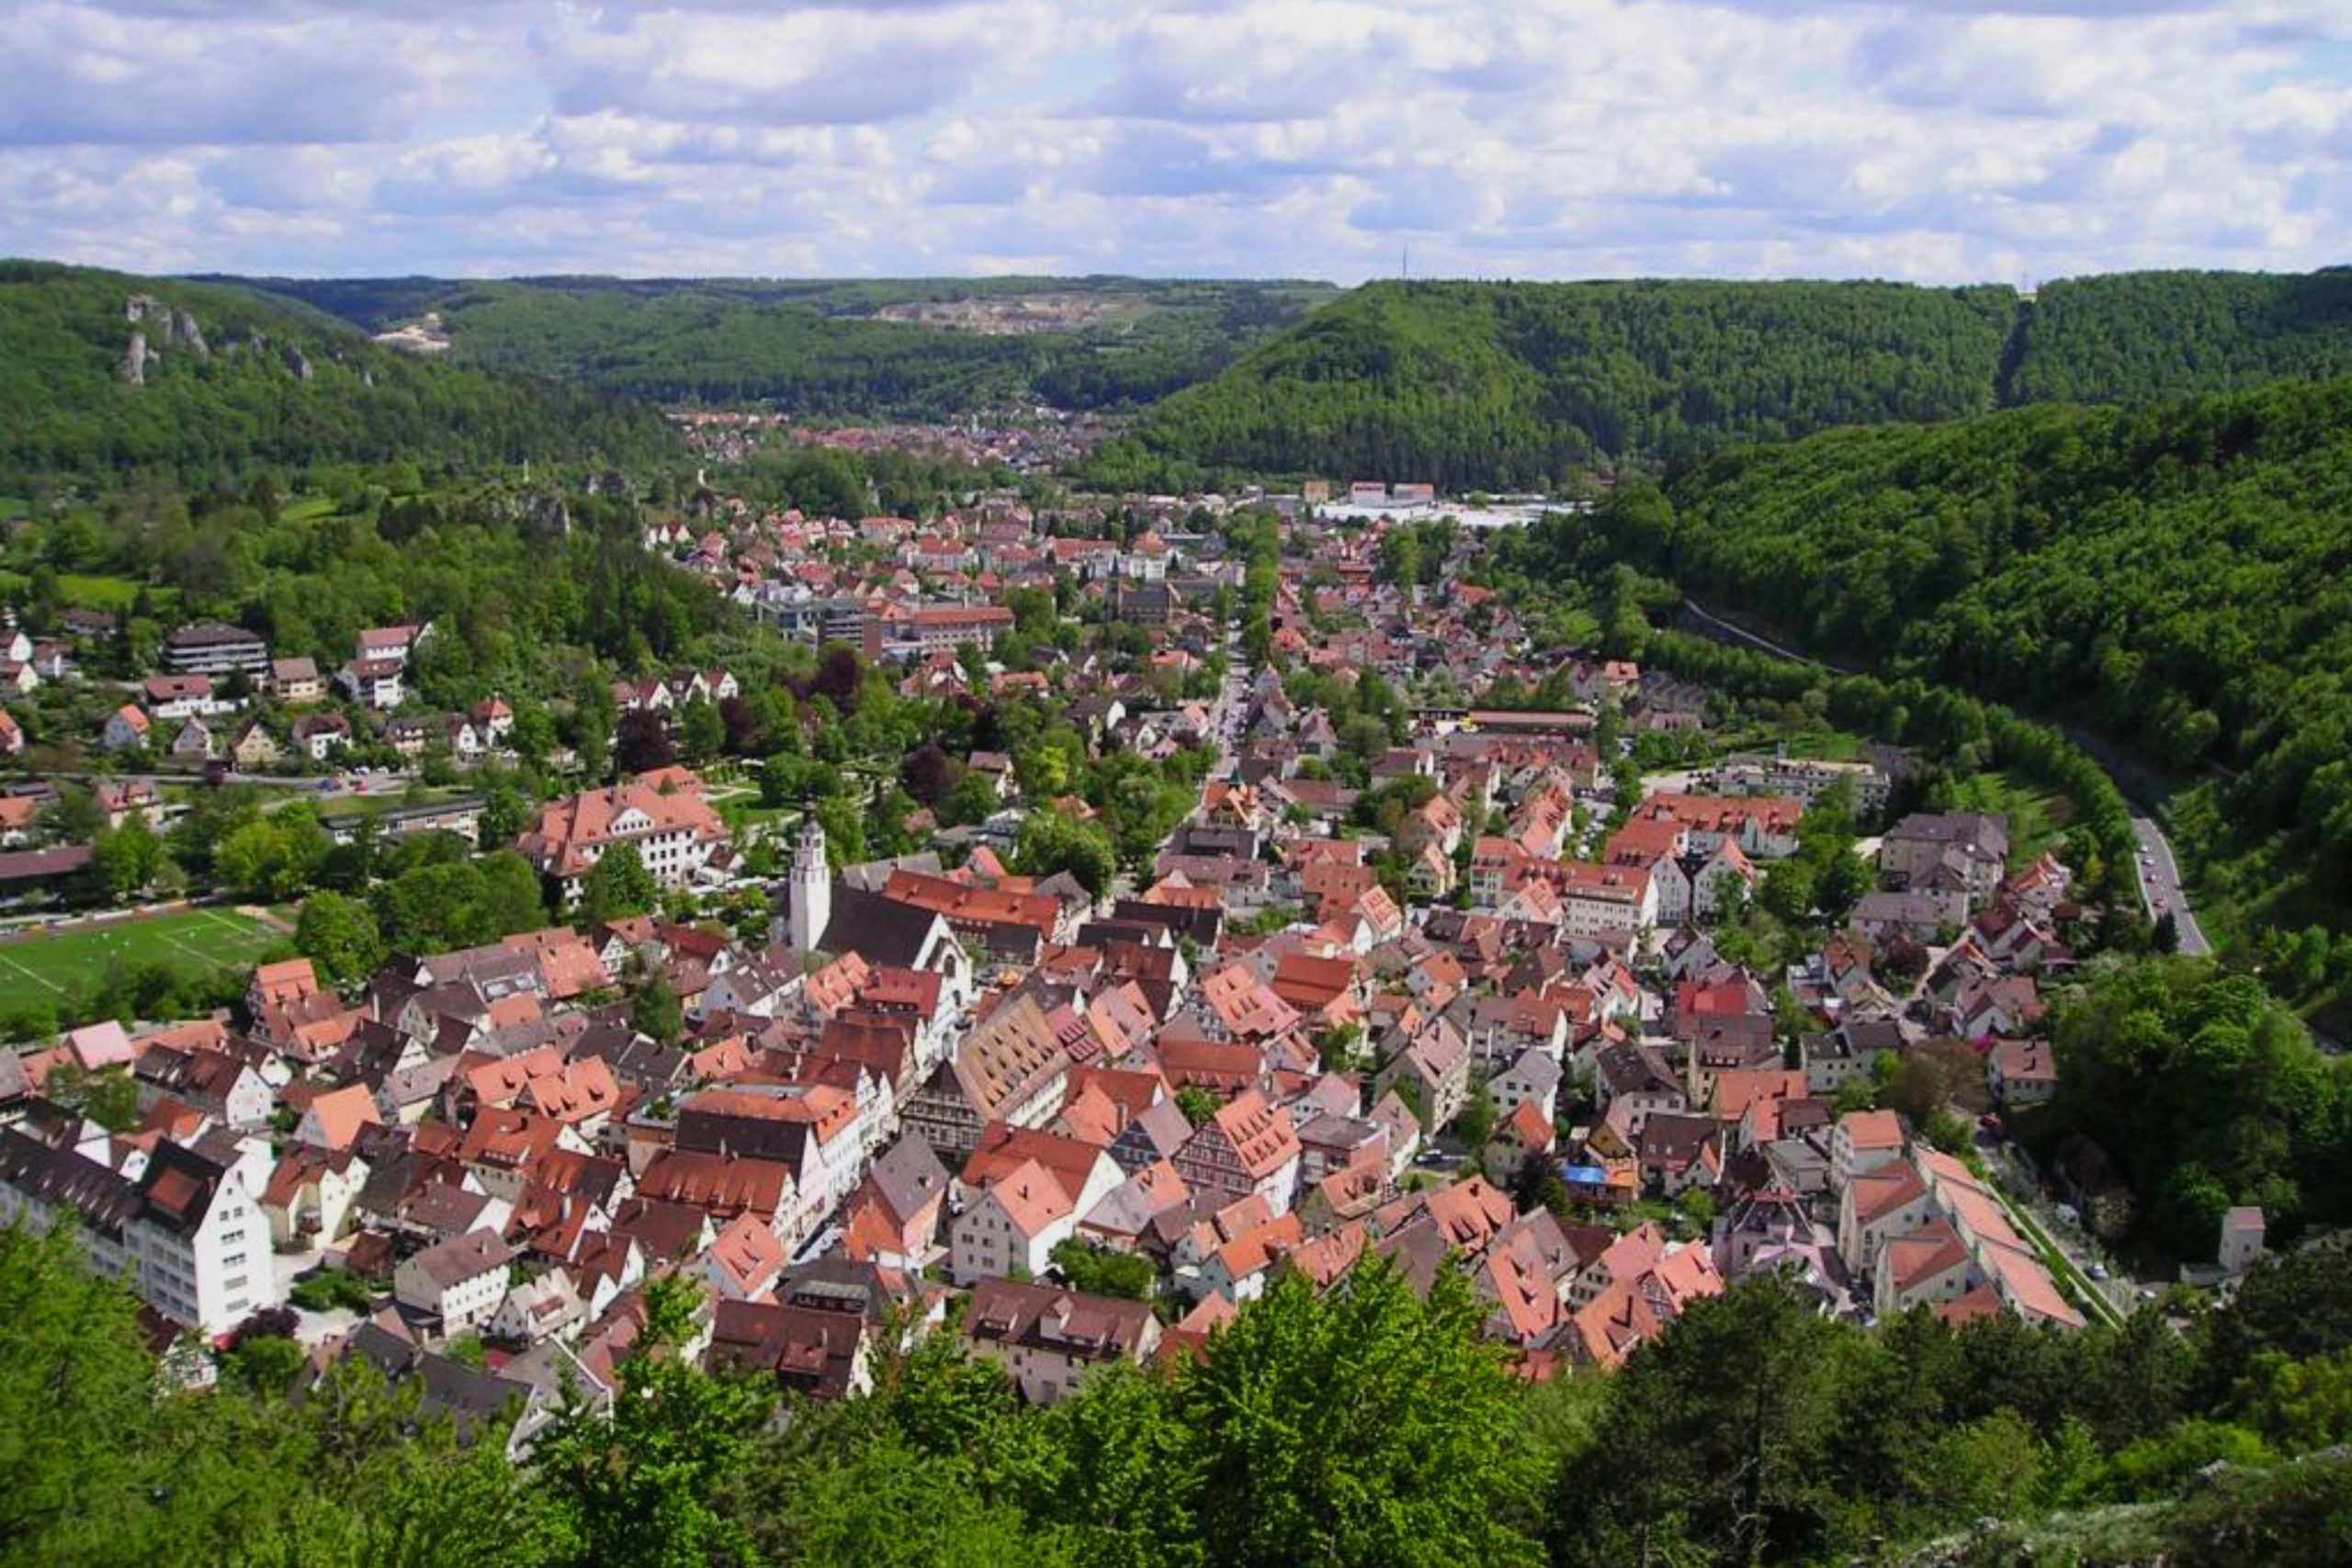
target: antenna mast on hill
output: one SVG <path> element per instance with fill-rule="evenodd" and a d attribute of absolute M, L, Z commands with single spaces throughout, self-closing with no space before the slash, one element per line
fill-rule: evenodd
<path fill-rule="evenodd" d="M 1409 281 L 1409 243 L 1408 243 L 1400 247 L 1400 278 Z"/>

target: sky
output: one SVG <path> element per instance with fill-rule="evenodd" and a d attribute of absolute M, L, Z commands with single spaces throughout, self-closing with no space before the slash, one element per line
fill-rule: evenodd
<path fill-rule="evenodd" d="M 1035 0 L 603 4 L 517 0 L 0 0 L 0 252 L 139 270 L 330 276 L 537 274 L 815 276 L 1058 273 L 1324 277 L 1855 276 L 2018 283 L 2149 265 L 2307 269 L 2352 258 L 2352 0 Z"/>

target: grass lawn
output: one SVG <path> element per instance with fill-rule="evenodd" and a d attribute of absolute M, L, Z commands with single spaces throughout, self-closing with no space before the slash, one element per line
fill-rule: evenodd
<path fill-rule="evenodd" d="M 334 502 L 327 495 L 304 495 L 281 502 L 280 519 L 291 522 L 300 522 L 322 520 L 334 514 Z"/>
<path fill-rule="evenodd" d="M 248 964 L 280 938 L 264 924 L 228 909 L 203 908 L 111 925 L 77 927 L 0 944 L 0 1010 L 54 1001 L 77 990 L 90 990 L 117 959 L 126 964 L 168 963 L 192 975 Z"/>
<path fill-rule="evenodd" d="M 363 794 L 320 795 L 313 789 L 297 789 L 290 792 L 291 797 L 314 802 L 322 817 L 374 816 L 413 807 L 436 804 L 474 793 L 461 787 L 426 787 L 412 799 L 405 783 Z"/>
<path fill-rule="evenodd" d="M 756 826 L 773 824 L 787 818 L 797 818 L 800 808 L 796 806 L 769 807 L 759 805 L 756 792 L 748 792 L 743 795 L 713 802 L 714 808 L 731 831 L 740 833 Z"/>
<path fill-rule="evenodd" d="M 124 577 L 67 573 L 58 576 L 60 594 L 68 604 L 107 611 L 129 606 L 136 598 L 141 584 Z M 31 577 L 19 571 L 0 571 L 0 589 L 21 593 L 30 587 Z M 158 611 L 167 611 L 177 596 L 175 588 L 158 587 L 149 590 Z"/>
<path fill-rule="evenodd" d="M 2050 849 L 2073 820 L 2075 807 L 2068 797 L 2020 779 L 2012 773 L 1996 772 L 1979 774 L 1954 785 L 1953 810 L 2003 813 L 2007 817 L 2010 846 L 2009 863 L 2012 868 L 2022 867 Z"/>
<path fill-rule="evenodd" d="M 123 577 L 63 574 L 59 579 L 61 592 L 69 603 L 78 605 L 110 610 L 130 605 L 137 597 L 141 584 Z M 152 596 L 160 604 L 173 596 L 173 590 L 153 590 Z"/>

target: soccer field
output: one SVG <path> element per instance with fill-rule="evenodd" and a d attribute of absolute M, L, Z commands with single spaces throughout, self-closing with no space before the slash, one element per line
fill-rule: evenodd
<path fill-rule="evenodd" d="M 130 964 L 164 962 L 195 975 L 217 966 L 244 966 L 277 940 L 278 933 L 258 921 L 227 909 L 201 908 L 118 924 L 76 928 L 0 944 L 0 1010 L 56 1000 L 92 988 L 116 960 Z"/>

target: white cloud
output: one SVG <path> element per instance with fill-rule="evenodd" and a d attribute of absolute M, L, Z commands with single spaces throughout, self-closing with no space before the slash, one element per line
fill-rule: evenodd
<path fill-rule="evenodd" d="M 2352 238 L 2352 10 L 2338 0 L 957 0 L 813 4 L 739 0 L 38 0 L 0 12 L 0 249 L 135 266 L 283 271 L 948 272 L 1067 269 L 1356 276 L 1390 270 L 1409 243 L 1416 271 L 1566 276 L 1660 273 L 2000 278 L 2144 265 L 2313 265 L 2342 259 Z"/>

